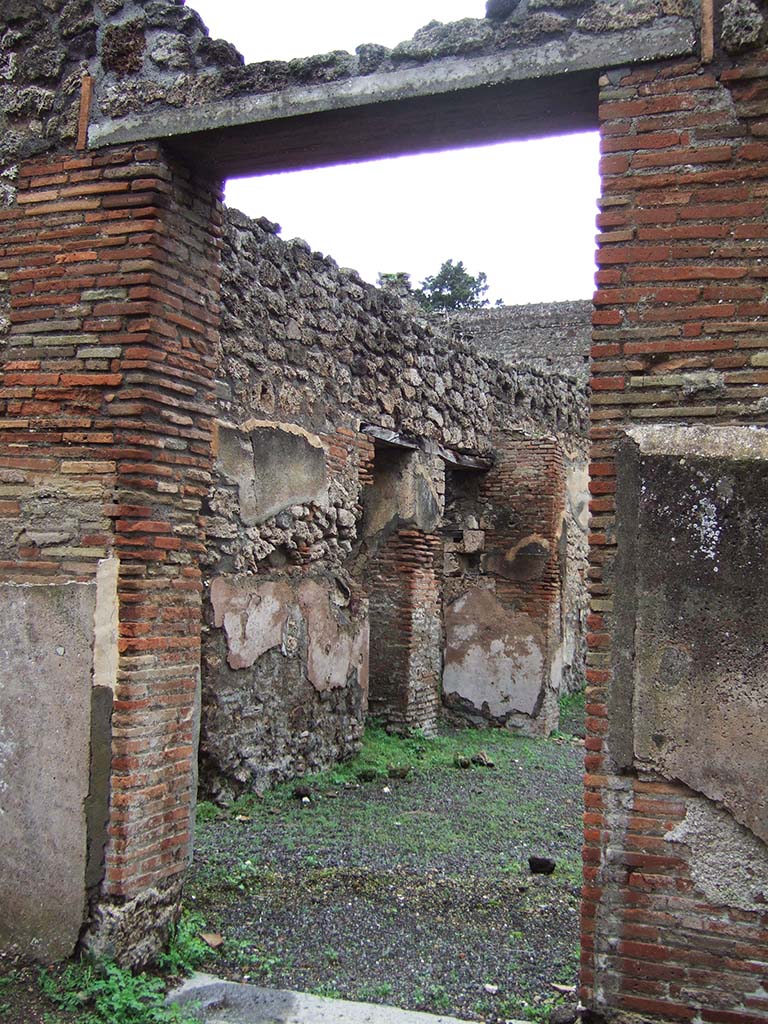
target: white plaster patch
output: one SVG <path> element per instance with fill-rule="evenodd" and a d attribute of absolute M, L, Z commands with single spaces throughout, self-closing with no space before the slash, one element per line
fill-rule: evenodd
<path fill-rule="evenodd" d="M 312 580 L 301 583 L 298 594 L 299 604 L 307 623 L 309 640 L 307 664 L 307 675 L 313 686 L 320 692 L 327 690 L 343 688 L 346 684 L 351 671 L 355 669 L 360 678 L 367 656 L 367 629 L 360 628 L 353 632 L 340 629 L 338 621 L 332 612 L 328 590 Z"/>
<path fill-rule="evenodd" d="M 8 784 L 6 780 L 8 774 L 7 765 L 11 763 L 15 754 L 16 746 L 12 740 L 8 736 L 7 731 L 0 721 L 0 794 L 8 790 Z M 0 816 L 5 813 L 4 807 L 0 803 Z"/>
<path fill-rule="evenodd" d="M 446 694 L 455 695 L 470 702 L 475 708 L 495 717 L 503 717 L 513 713 L 534 714 L 545 682 L 543 637 L 540 630 L 529 616 L 505 609 L 490 591 L 475 588 L 469 591 L 447 608 L 445 617 L 446 643 L 443 677 L 443 688 Z"/>
<path fill-rule="evenodd" d="M 690 801 L 685 819 L 665 836 L 668 842 L 686 844 L 691 851 L 690 870 L 694 883 L 712 904 L 765 913 L 768 906 L 768 847 L 749 830 L 740 824 L 730 814 L 703 797 Z"/>
<path fill-rule="evenodd" d="M 0 589 L 0 758 L 2 824 L 0 838 L 0 948 L 16 944 L 27 953 L 46 962 L 71 956 L 84 921 L 87 830 L 84 806 L 89 790 L 90 742 L 96 585 L 88 583 L 2 585 Z"/>
<path fill-rule="evenodd" d="M 292 424 L 280 424 L 269 421 L 251 420 L 241 426 L 233 427 L 221 422 L 217 423 L 215 441 L 216 465 L 220 474 L 238 487 L 239 511 L 241 521 L 247 526 L 254 526 L 293 506 L 314 503 L 326 507 L 328 502 L 328 480 L 325 448 L 318 437 Z"/>
<path fill-rule="evenodd" d="M 227 642 L 227 662 L 232 669 L 248 669 L 268 650 L 279 648 L 284 657 L 296 657 L 300 652 L 301 623 L 305 624 L 308 644 L 306 670 L 307 677 L 318 692 L 346 687 L 351 671 L 356 671 L 359 684 L 367 691 L 369 638 L 367 615 L 353 626 L 343 625 L 333 599 L 336 591 L 313 580 L 304 580 L 296 591 L 286 582 L 255 582 L 246 579 L 233 581 L 220 577 L 212 581 L 210 593 L 215 625 L 224 629 Z"/>
<path fill-rule="evenodd" d="M 227 639 L 228 663 L 232 669 L 250 668 L 260 656 L 272 648 L 281 645 L 292 596 L 291 588 L 285 583 L 263 583 L 256 587 L 229 581 L 220 577 L 212 582 L 210 592 L 216 626 L 223 627 Z"/>
<path fill-rule="evenodd" d="M 256 419 L 250 419 L 234 428 L 244 432 L 261 429 L 267 429 L 276 431 L 280 431 L 302 437 L 312 446 L 322 450 L 326 450 L 321 440 L 318 436 L 295 424 L 291 423 L 280 422 Z"/>
<path fill-rule="evenodd" d="M 477 632 L 477 626 L 474 624 L 468 624 L 464 625 L 455 625 L 453 632 L 453 638 L 455 642 L 464 643 L 476 636 Z"/>
<path fill-rule="evenodd" d="M 717 557 L 721 532 L 721 527 L 718 520 L 718 510 L 714 501 L 709 496 L 701 495 L 694 515 L 690 520 L 692 528 L 698 533 L 700 550 L 705 557 L 713 560 Z"/>
<path fill-rule="evenodd" d="M 761 426 L 696 426 L 659 424 L 655 425 L 632 426 L 626 432 L 638 445 L 642 454 L 655 455 L 672 455 L 715 458 L 727 458 L 733 460 L 745 460 L 768 459 L 768 430 Z"/>
<path fill-rule="evenodd" d="M 114 693 L 116 686 L 119 656 L 118 645 L 118 622 L 119 612 L 117 587 L 120 562 L 115 556 L 98 561 L 96 580 L 97 585 L 94 630 L 94 654 L 93 685 L 109 687 Z"/>

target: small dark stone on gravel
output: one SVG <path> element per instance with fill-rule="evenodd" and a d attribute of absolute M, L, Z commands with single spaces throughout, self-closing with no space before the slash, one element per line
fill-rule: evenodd
<path fill-rule="evenodd" d="M 358 771 L 356 776 L 360 782 L 371 782 L 377 779 L 378 772 L 374 769 L 369 768 Z"/>
<path fill-rule="evenodd" d="M 292 797 L 297 800 L 312 799 L 312 792 L 308 786 L 299 785 L 292 789 Z"/>
<path fill-rule="evenodd" d="M 549 1024 L 572 1024 L 578 1020 L 579 1016 L 578 1009 L 574 1006 L 563 1006 L 554 1008 L 551 1012 L 549 1018 Z"/>
<path fill-rule="evenodd" d="M 396 779 L 407 779 L 412 770 L 412 766 L 408 765 L 389 765 L 387 774 L 389 778 Z"/>
<path fill-rule="evenodd" d="M 503 20 L 512 14 L 519 4 L 519 0 L 487 0 L 486 7 L 486 18 L 493 20 Z"/>
<path fill-rule="evenodd" d="M 480 751 L 471 757 L 472 764 L 482 767 L 490 768 L 494 768 L 495 764 L 489 757 L 485 751 Z"/>
<path fill-rule="evenodd" d="M 455 763 L 458 768 L 465 769 L 469 769 L 471 766 L 471 757 L 463 755 L 458 755 L 455 759 Z"/>
<path fill-rule="evenodd" d="M 536 856 L 535 855 L 528 858 L 528 862 L 530 870 L 533 874 L 538 874 L 551 875 L 554 871 L 557 863 L 552 858 Z"/>

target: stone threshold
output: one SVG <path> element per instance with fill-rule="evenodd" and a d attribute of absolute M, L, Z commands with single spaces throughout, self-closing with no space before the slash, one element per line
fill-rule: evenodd
<path fill-rule="evenodd" d="M 328 998 L 287 990 L 276 990 L 222 980 L 212 975 L 197 973 L 188 978 L 181 987 L 170 993 L 168 1001 L 185 1008 L 205 1024 L 471 1024 L 458 1018 L 404 1010 L 393 1007 Z M 525 1024 L 525 1022 L 511 1020 L 507 1024 Z"/>

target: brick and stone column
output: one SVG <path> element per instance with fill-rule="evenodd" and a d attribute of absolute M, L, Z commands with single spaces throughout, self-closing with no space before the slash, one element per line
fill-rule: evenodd
<path fill-rule="evenodd" d="M 199 700 L 201 503 L 209 482 L 214 356 L 217 333 L 219 190 L 168 160 L 157 146 L 142 145 L 92 153 L 65 153 L 20 165 L 16 203 L 0 214 L 0 268 L 10 287 L 10 327 L 2 351 L 0 463 L 3 474 L 0 586 L 31 624 L 47 613 L 54 590 L 62 597 L 50 627 L 57 636 L 77 635 L 78 660 L 68 663 L 70 644 L 62 640 L 49 650 L 46 630 L 39 629 L 42 656 L 54 671 L 57 657 L 65 672 L 33 679 L 44 706 L 54 699 L 74 715 L 42 742 L 52 759 L 74 748 L 72 806 L 64 814 L 70 850 L 56 849 L 56 825 L 47 808 L 57 795 L 51 765 L 12 764 L 10 803 L 40 799 L 38 830 L 15 851 L 17 861 L 36 860 L 42 843 L 51 872 L 66 867 L 68 917 L 62 928 L 49 922 L 38 955 L 67 955 L 88 916 L 101 948 L 136 961 L 149 955 L 173 912 L 191 847 Z M 15 940 L 23 946 L 42 928 L 23 898 L 18 901 Z M 23 736 L 30 709 L 17 693 L 10 727 Z M 26 677 L 29 654 L 20 643 L 4 670 Z M 72 618 L 78 587 L 93 595 Z"/>
<path fill-rule="evenodd" d="M 763 51 L 738 66 L 690 62 L 611 72 L 602 79 L 602 214 L 593 341 L 590 588 L 583 922 L 582 999 L 599 1021 L 670 1020 L 752 1024 L 768 1020 L 768 1000 L 761 982 L 768 959 L 765 880 L 768 875 L 765 776 L 768 699 L 764 664 L 765 522 L 768 325 L 765 284 L 768 147 L 764 142 L 768 61 Z"/>

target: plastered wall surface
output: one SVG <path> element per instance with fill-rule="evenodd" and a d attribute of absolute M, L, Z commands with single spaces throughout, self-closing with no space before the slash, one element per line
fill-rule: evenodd
<path fill-rule="evenodd" d="M 452 474 L 448 479 L 444 550 L 445 651 L 444 698 L 449 708 L 480 724 L 490 722 L 546 735 L 557 726 L 557 698 L 563 686 L 563 647 L 567 643 L 577 646 L 576 637 L 566 639 L 564 607 L 569 575 L 578 576 L 578 562 L 569 559 L 567 538 L 566 475 L 562 446 L 553 438 L 532 438 L 515 431 L 500 431 L 495 439 L 496 464 L 483 475 Z"/>
<path fill-rule="evenodd" d="M 764 430 L 726 427 L 721 439 L 718 428 L 635 428 L 626 444 L 637 446 L 637 452 L 623 450 L 617 498 L 618 538 L 624 552 L 620 568 L 631 575 L 617 605 L 617 616 L 630 632 L 618 638 L 621 646 L 633 646 L 632 679 L 621 683 L 632 695 L 631 705 L 622 716 L 633 736 L 632 760 L 637 766 L 680 781 L 704 795 L 764 841 L 768 838 L 768 794 L 762 781 L 767 754 L 768 689 L 761 659 L 766 639 L 761 597 L 766 587 L 763 512 L 768 484 L 764 456 L 768 451 Z"/>
<path fill-rule="evenodd" d="M 218 470 L 227 480 L 238 485 L 239 516 L 246 526 L 253 526 L 270 519 L 291 505 L 327 503 L 327 481 L 324 449 L 319 439 L 299 429 L 263 421 L 251 421 L 235 429 L 220 425 L 218 429 L 216 464 Z"/>
<path fill-rule="evenodd" d="M 55 959 L 72 954 L 87 911 L 86 874 L 88 841 L 85 803 L 89 792 L 93 653 L 96 588 L 94 584 L 45 586 L 0 585 L 0 656 L 5 669 L 0 677 L 0 906 L 0 941 L 34 957 L 38 952 Z"/>
<path fill-rule="evenodd" d="M 448 698 L 461 698 L 479 713 L 497 719 L 507 719 L 517 714 L 533 716 L 539 709 L 544 681 L 546 643 L 543 632 L 528 615 L 506 611 L 490 591 L 478 588 L 466 592 L 449 606 L 446 613 L 446 646 L 443 685 Z"/>
<path fill-rule="evenodd" d="M 206 796 L 225 801 L 244 791 L 262 791 L 272 782 L 326 766 L 355 751 L 361 739 L 368 689 L 368 619 L 364 602 L 357 608 L 343 582 L 309 577 L 294 581 L 262 582 L 246 577 L 218 577 L 211 582 L 214 636 L 206 648 L 206 669 L 203 692 L 202 790 Z"/>

